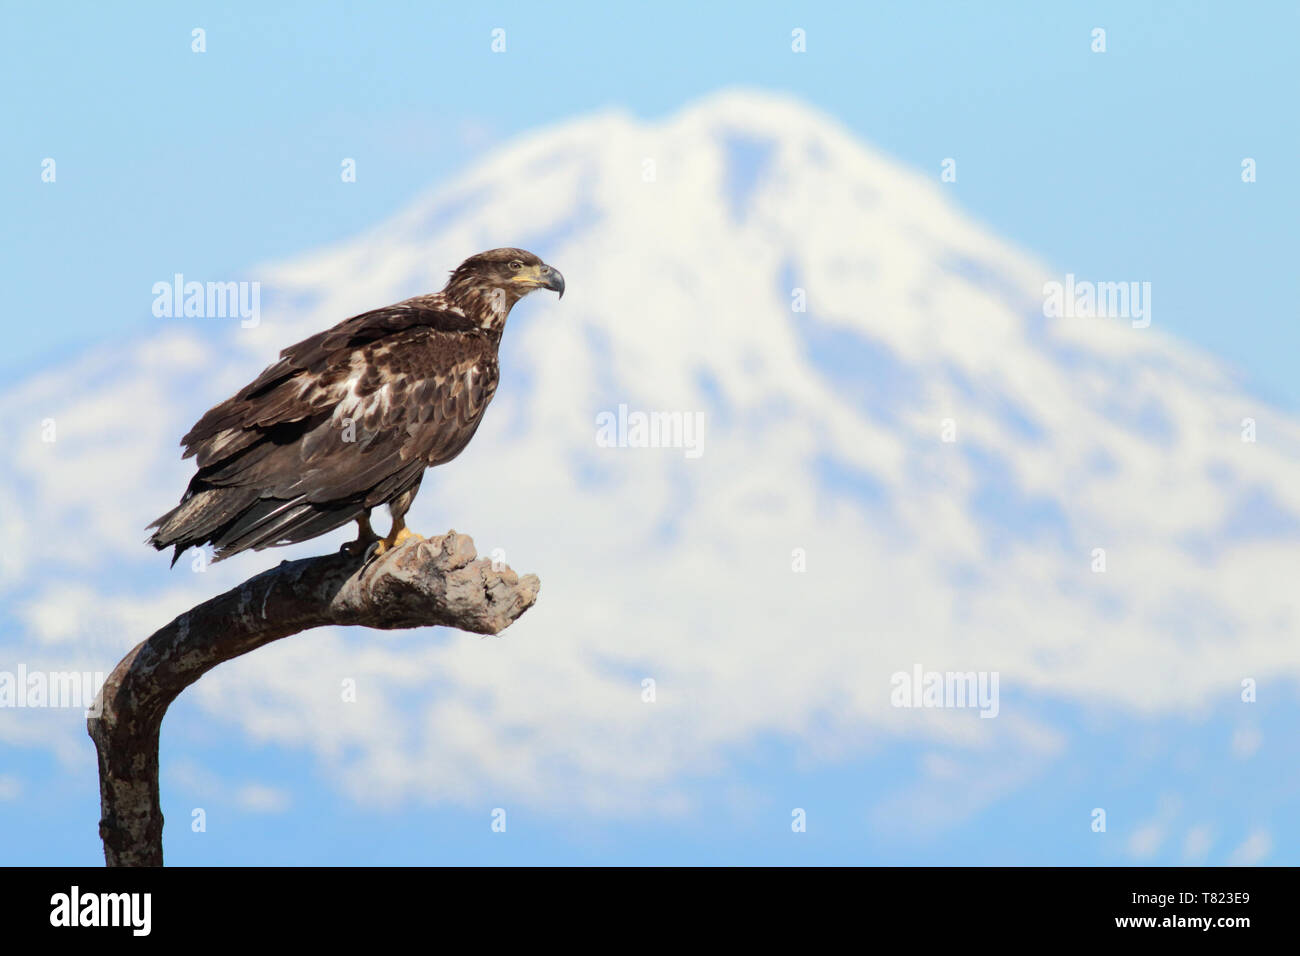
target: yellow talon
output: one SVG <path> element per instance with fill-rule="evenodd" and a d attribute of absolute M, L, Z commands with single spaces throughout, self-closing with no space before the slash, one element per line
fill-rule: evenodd
<path fill-rule="evenodd" d="M 364 543 L 356 542 L 343 546 L 349 553 L 353 553 L 352 546 L 362 544 L 367 562 L 371 561 L 387 552 L 398 548 L 409 539 L 424 540 L 423 536 L 410 530 L 403 526 L 391 532 L 388 537 L 375 539 Z"/>
<path fill-rule="evenodd" d="M 419 540 L 424 540 L 423 536 L 410 530 L 408 527 L 402 527 L 393 540 L 392 546 L 397 547 L 407 540 L 413 538 Z"/>
<path fill-rule="evenodd" d="M 377 557 L 400 546 L 406 541 L 411 539 L 424 540 L 423 536 L 416 533 L 404 526 L 395 533 L 386 538 L 379 539 L 369 546 L 367 553 L 371 558 Z"/>

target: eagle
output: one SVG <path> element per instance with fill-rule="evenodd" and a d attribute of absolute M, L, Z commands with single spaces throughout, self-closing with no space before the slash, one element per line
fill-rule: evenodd
<path fill-rule="evenodd" d="M 472 439 L 499 384 L 498 350 L 507 317 L 515 303 L 537 288 L 564 294 L 564 276 L 532 253 L 519 248 L 499 248 L 471 256 L 455 269 L 443 290 L 353 316 L 288 348 L 252 382 L 202 416 L 181 441 L 185 459 L 194 457 L 197 469 L 178 505 L 152 523 L 148 543 L 160 550 L 173 546 L 172 567 L 186 548 L 211 544 L 217 561 L 242 552 L 305 541 L 356 520 L 360 535 L 345 548 L 354 553 L 385 552 L 413 535 L 404 521 L 426 469 L 455 459 Z M 390 533 L 381 539 L 369 524 L 372 509 L 386 504 L 392 520 Z"/>

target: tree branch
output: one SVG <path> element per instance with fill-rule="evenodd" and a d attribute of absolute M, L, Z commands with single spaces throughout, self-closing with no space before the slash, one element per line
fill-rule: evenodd
<path fill-rule="evenodd" d="M 101 798 L 100 832 L 108 866 L 162 866 L 162 818 L 158 784 L 160 727 L 168 706 L 186 688 L 214 666 L 281 638 L 324 625 L 354 625 L 382 629 L 446 626 L 481 634 L 497 634 L 534 604 L 541 584 L 535 575 L 518 576 L 510 569 L 493 570 L 490 560 L 478 559 L 472 539 L 453 530 L 443 536 L 409 541 L 364 565 L 361 558 L 342 553 L 283 563 L 182 614 L 127 653 L 105 682 L 86 725 L 98 752 Z"/>

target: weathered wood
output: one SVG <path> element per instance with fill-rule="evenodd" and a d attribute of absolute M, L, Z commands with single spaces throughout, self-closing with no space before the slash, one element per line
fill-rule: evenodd
<path fill-rule="evenodd" d="M 160 727 L 168 706 L 186 688 L 214 666 L 281 638 L 324 625 L 351 625 L 382 629 L 446 626 L 481 634 L 497 634 L 535 603 L 541 583 L 535 575 L 517 576 L 509 567 L 494 571 L 488 559 L 478 559 L 472 539 L 454 532 L 428 539 L 413 539 L 367 563 L 345 552 L 283 563 L 182 614 L 131 650 L 105 681 L 87 726 L 98 753 L 101 796 L 100 832 L 108 866 L 162 866 L 162 818 L 158 785 Z"/>

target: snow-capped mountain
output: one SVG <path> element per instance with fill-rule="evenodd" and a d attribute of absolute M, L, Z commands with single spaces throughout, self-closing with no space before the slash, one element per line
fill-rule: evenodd
<path fill-rule="evenodd" d="M 360 311 L 440 287 L 446 272 L 472 252 L 503 245 L 526 246 L 565 273 L 567 296 L 522 303 L 506 328 L 500 390 L 468 452 L 427 476 L 408 523 L 427 534 L 455 528 L 543 582 L 539 604 L 498 640 L 447 632 L 316 632 L 274 645 L 215 671 L 192 690 L 210 720 L 248 739 L 309 749 L 357 799 L 476 801 L 489 792 L 604 811 L 671 811 L 687 804 L 691 776 L 719 770 L 735 749 L 769 735 L 793 740 L 829 761 L 872 740 L 917 734 L 1009 754 L 1057 754 L 1069 742 L 1030 701 L 1086 701 L 1134 712 L 1178 712 L 1237 694 L 1241 679 L 1300 675 L 1293 579 L 1300 510 L 1300 426 L 1242 393 L 1216 361 L 1162 333 L 1158 308 L 1149 328 L 1116 319 L 1044 316 L 1044 283 L 1065 278 L 1009 247 L 958 212 L 939 181 L 886 160 L 826 117 L 784 98 L 731 91 L 655 124 L 610 112 L 549 129 L 502 148 L 363 236 L 249 274 L 262 283 L 261 322 L 164 318 L 147 337 L 96 346 L 59 368 L 8 387 L 1 430 L 14 457 L 0 475 L 4 656 L 34 668 L 103 670 L 172 615 L 283 559 L 335 549 L 351 532 L 194 571 L 144 547 L 144 525 L 175 503 L 190 473 L 176 442 L 198 415 L 255 375 L 284 346 Z M 998 672 L 1004 696 L 997 721 L 891 705 L 891 674 L 925 670 Z M 0 736 L 15 745 L 49 746 L 93 776 L 80 715 L 14 711 L 0 722 Z M 704 422 L 696 447 L 639 447 L 621 424 L 653 411 Z M 340 680 L 358 683 L 357 703 L 340 704 Z M 611 419 L 620 442 L 600 438 Z"/>

